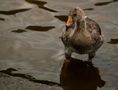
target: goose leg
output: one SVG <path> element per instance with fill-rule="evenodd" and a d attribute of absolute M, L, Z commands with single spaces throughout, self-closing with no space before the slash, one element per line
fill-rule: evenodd
<path fill-rule="evenodd" d="M 92 52 L 88 54 L 88 61 L 91 62 L 92 62 L 92 60 L 95 56 L 95 52 Z"/>
<path fill-rule="evenodd" d="M 71 58 L 72 50 L 67 47 L 66 49 L 65 47 L 65 57 L 66 59 L 70 59 Z"/>

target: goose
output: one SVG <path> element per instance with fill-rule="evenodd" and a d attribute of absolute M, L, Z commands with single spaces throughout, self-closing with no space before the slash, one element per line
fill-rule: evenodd
<path fill-rule="evenodd" d="M 95 56 L 96 52 L 102 45 L 104 41 L 103 35 L 100 27 L 95 21 L 86 16 L 85 15 L 84 11 L 79 7 L 77 7 L 70 10 L 67 21 L 65 25 L 65 29 L 62 32 L 61 39 L 64 45 L 65 49 L 65 58 L 69 60 L 70 59 L 73 52 L 77 53 L 78 54 L 88 54 L 88 61 L 90 61 L 90 63 Z"/>

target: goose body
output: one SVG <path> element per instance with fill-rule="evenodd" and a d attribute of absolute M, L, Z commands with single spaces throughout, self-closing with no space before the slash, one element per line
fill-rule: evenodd
<path fill-rule="evenodd" d="M 85 16 L 84 11 L 82 9 L 78 8 L 73 8 L 75 9 L 71 10 L 66 23 L 66 29 L 63 31 L 62 36 L 61 38 L 63 43 L 65 47 L 65 56 L 66 58 L 70 58 L 73 51 L 74 52 L 75 52 L 79 54 L 88 54 L 88 60 L 91 61 L 93 57 L 94 57 L 96 52 L 100 47 L 103 43 L 103 36 L 99 25 L 93 20 Z"/>

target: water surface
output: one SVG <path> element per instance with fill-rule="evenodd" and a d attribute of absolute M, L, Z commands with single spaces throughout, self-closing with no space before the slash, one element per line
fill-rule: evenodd
<path fill-rule="evenodd" d="M 91 90 L 118 90 L 118 37 L 118 7 L 118 0 L 106 0 L 102 1 L 96 0 L 0 0 L 0 78 L 0 87 L 3 90 L 16 90 L 20 88 L 22 90 L 74 90 L 74 88 L 81 90 L 83 89 L 86 90 L 90 89 Z M 72 55 L 73 58 L 70 62 L 64 59 L 64 46 L 59 38 L 61 34 L 67 20 L 67 16 L 71 8 L 78 6 L 84 9 L 86 16 L 87 16 L 94 20 L 99 24 L 104 35 L 104 43 L 102 47 L 97 51 L 96 56 L 93 60 L 92 63 L 88 63 L 86 58 L 89 56 L 83 55 L 84 56 L 81 60 L 81 55 L 75 54 Z M 59 83 L 62 83 L 60 88 Z M 4 76 L 4 74 L 8 76 Z"/>

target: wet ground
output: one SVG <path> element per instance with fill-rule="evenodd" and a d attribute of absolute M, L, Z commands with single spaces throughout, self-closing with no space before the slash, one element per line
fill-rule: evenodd
<path fill-rule="evenodd" d="M 0 0 L 0 90 L 64 90 L 118 90 L 118 8 L 118 0 L 42 0 L 44 1 L 36 0 Z M 65 22 L 67 18 L 68 12 L 71 8 L 77 6 L 79 6 L 85 10 L 87 16 L 93 19 L 98 22 L 103 32 L 105 37 L 105 41 L 104 45 L 100 48 L 95 57 L 92 64 L 87 62 L 85 58 L 81 57 L 78 57 L 78 55 L 74 55 L 70 63 L 64 59 L 63 50 L 63 45 L 59 37 L 60 37 L 62 31 L 64 27 Z"/>

